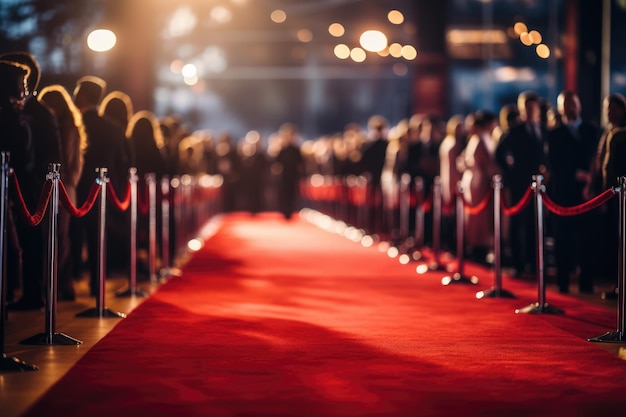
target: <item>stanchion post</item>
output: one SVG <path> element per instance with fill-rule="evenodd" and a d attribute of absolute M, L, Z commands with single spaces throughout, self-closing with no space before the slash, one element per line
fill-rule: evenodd
<path fill-rule="evenodd" d="M 157 230 L 156 207 L 156 173 L 148 173 L 145 177 L 148 188 L 149 196 L 149 224 L 148 261 L 150 280 L 152 284 L 158 284 L 158 278 L 156 272 L 156 248 L 157 244 L 156 239 Z"/>
<path fill-rule="evenodd" d="M 7 264 L 7 234 L 8 212 L 8 190 L 9 162 L 10 156 L 8 152 L 1 152 L 0 155 L 0 351 L 2 354 L 0 358 L 0 372 L 21 372 L 38 370 L 37 366 L 29 364 L 17 358 L 6 355 L 5 350 L 5 326 L 6 314 Z"/>
<path fill-rule="evenodd" d="M 493 240 L 494 260 L 494 285 L 491 289 L 477 292 L 476 299 L 489 298 L 515 298 L 514 294 L 502 288 L 501 244 L 502 228 L 501 216 L 502 212 L 501 203 L 501 191 L 503 187 L 501 175 L 497 174 L 493 176 L 493 187 L 494 191 L 493 198 L 493 210 L 494 232 Z"/>
<path fill-rule="evenodd" d="M 49 172 L 45 179 L 51 181 L 52 185 L 49 203 L 48 218 L 48 225 L 49 229 L 47 247 L 47 276 L 45 288 L 46 292 L 45 325 L 44 333 L 28 338 L 20 342 L 21 344 L 34 345 L 75 345 L 82 344 L 82 341 L 71 337 L 61 333 L 56 332 L 57 293 L 58 277 L 58 212 L 59 192 L 60 164 L 54 163 L 49 165 Z"/>
<path fill-rule="evenodd" d="M 161 211 L 162 215 L 161 220 L 161 232 L 162 266 L 167 276 L 167 271 L 170 267 L 170 230 L 169 226 L 170 218 L 169 185 L 169 178 L 166 176 L 161 179 L 161 193 L 162 197 L 161 204 Z"/>
<path fill-rule="evenodd" d="M 399 191 L 399 211 L 400 215 L 399 220 L 399 239 L 403 244 L 408 239 L 409 231 L 410 200 L 410 190 L 411 178 L 409 174 L 405 173 L 401 175 Z"/>
<path fill-rule="evenodd" d="M 131 194 L 130 201 L 130 227 L 129 231 L 130 235 L 130 257 L 129 262 L 130 266 L 129 277 L 129 288 L 116 293 L 116 297 L 128 297 L 137 296 L 144 297 L 148 295 L 148 292 L 137 287 L 137 207 L 137 186 L 138 182 L 137 169 L 134 167 L 129 167 L 129 182 Z"/>
<path fill-rule="evenodd" d="M 602 335 L 587 339 L 591 342 L 614 342 L 621 343 L 626 342 L 626 331 L 625 327 L 626 323 L 626 296 L 624 293 L 626 289 L 626 177 L 620 177 L 618 191 L 619 203 L 618 216 L 619 214 L 618 229 L 618 285 L 617 289 L 618 295 L 618 307 L 617 330 L 612 332 L 608 332 Z"/>
<path fill-rule="evenodd" d="M 546 301 L 545 274 L 544 253 L 544 229 L 543 206 L 542 192 L 546 190 L 542 182 L 543 180 L 543 175 L 534 175 L 532 185 L 535 196 L 535 201 L 534 205 L 535 211 L 536 241 L 536 264 L 538 287 L 538 301 L 520 309 L 515 310 L 516 313 L 540 314 L 544 313 L 551 314 L 563 314 L 565 311 L 549 305 Z"/>
<path fill-rule="evenodd" d="M 464 221 L 464 208 L 463 189 L 460 182 L 457 182 L 456 205 L 456 229 L 457 251 L 457 272 L 442 278 L 442 285 L 448 285 L 457 283 L 470 284 L 477 284 L 479 280 L 477 276 L 466 276 L 464 272 L 464 265 L 465 261 L 464 256 L 464 230 L 465 226 Z"/>
<path fill-rule="evenodd" d="M 106 258 L 105 254 L 106 248 L 106 189 L 109 178 L 107 177 L 108 169 L 104 167 L 95 169 L 99 176 L 97 182 L 100 187 L 98 219 L 98 255 L 97 259 L 98 265 L 98 292 L 96 300 L 96 307 L 77 314 L 76 317 L 96 317 L 103 318 L 107 317 L 118 318 L 123 318 L 127 316 L 123 313 L 115 312 L 105 307 L 106 293 Z"/>

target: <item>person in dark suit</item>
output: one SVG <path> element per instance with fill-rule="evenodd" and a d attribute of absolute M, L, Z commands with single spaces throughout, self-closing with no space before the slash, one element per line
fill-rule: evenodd
<path fill-rule="evenodd" d="M 31 145 L 30 132 L 27 125 L 23 121 L 22 115 L 25 99 L 28 93 L 25 80 L 29 73 L 28 67 L 12 61 L 0 60 L 0 128 L 2 132 L 0 139 L 0 150 L 9 154 L 9 163 L 18 178 L 26 177 L 32 171 L 34 158 Z M 22 250 L 15 225 L 18 214 L 10 208 L 7 214 L 7 278 L 6 285 L 7 295 L 6 300 L 12 302 L 21 283 L 22 263 Z M 41 297 L 35 300 L 39 306 L 33 304 L 32 308 L 41 307 Z M 28 300 L 24 299 L 23 304 Z M 13 201 L 9 201 L 10 206 Z"/>
<path fill-rule="evenodd" d="M 30 94 L 26 98 L 23 111 L 23 118 L 30 131 L 33 155 L 33 169 L 28 174 L 18 178 L 23 195 L 30 210 L 35 210 L 51 163 L 61 163 L 61 145 L 58 127 L 56 120 L 48 108 L 38 101 L 37 97 L 40 78 L 40 66 L 35 57 L 30 53 L 21 51 L 2 54 L 0 58 L 20 63 L 28 67 L 30 71 L 27 81 L 27 87 Z M 18 218 L 16 224 L 23 252 L 22 281 L 22 298 L 9 308 L 14 309 L 37 309 L 43 306 L 43 296 L 44 282 L 49 278 L 45 272 L 45 266 L 47 262 L 46 251 L 49 234 L 48 224 L 46 220 L 34 227 L 24 222 Z"/>
<path fill-rule="evenodd" d="M 108 168 L 108 176 L 111 180 L 111 184 L 120 184 L 127 178 L 129 163 L 123 151 L 125 147 L 125 136 L 120 127 L 99 115 L 98 107 L 106 89 L 106 82 L 100 78 L 93 76 L 85 76 L 77 81 L 73 96 L 75 104 L 80 110 L 82 114 L 88 142 L 84 157 L 83 171 L 77 187 L 77 199 L 80 205 L 85 201 L 92 186 L 98 175 L 95 171 L 99 168 Z M 98 295 L 98 210 L 94 208 L 83 218 L 74 218 L 83 225 L 86 237 L 90 283 L 90 292 L 93 297 Z M 72 241 L 73 245 L 82 245 L 82 242 Z"/>
<path fill-rule="evenodd" d="M 547 174 L 547 132 L 541 127 L 541 112 L 538 94 L 527 90 L 518 96 L 518 107 L 522 123 L 512 128 L 501 137 L 495 152 L 496 161 L 502 172 L 505 195 L 509 206 L 518 203 L 531 183 L 534 175 Z M 527 272 L 534 272 L 536 261 L 536 243 L 533 205 L 529 204 L 519 213 L 511 217 L 509 225 L 509 247 L 516 274 Z"/>
<path fill-rule="evenodd" d="M 557 98 L 557 110 L 561 120 L 560 124 L 549 132 L 550 196 L 555 203 L 565 207 L 574 206 L 585 202 L 583 191 L 587 180 L 589 167 L 599 139 L 599 133 L 595 126 L 581 119 L 581 104 L 577 94 L 570 91 L 563 91 Z M 583 293 L 593 293 L 592 279 L 594 266 L 587 247 L 593 235 L 590 218 L 592 212 L 576 216 L 554 216 L 552 222 L 555 244 L 555 257 L 557 273 L 557 282 L 559 293 L 569 293 L 570 276 L 577 264 L 581 267 L 578 279 L 579 291 Z"/>
<path fill-rule="evenodd" d="M 305 174 L 304 161 L 300 148 L 297 142 L 298 138 L 297 128 L 292 123 L 285 123 L 280 128 L 278 134 L 282 142 L 281 147 L 274 161 L 272 171 L 279 174 L 278 189 L 278 203 L 279 209 L 287 221 L 291 219 L 292 215 L 296 208 L 299 197 L 299 187 L 300 181 Z"/>
<path fill-rule="evenodd" d="M 368 226 L 371 233 L 380 233 L 382 228 L 383 212 L 383 196 L 381 184 L 381 179 L 382 173 L 385 163 L 386 154 L 388 143 L 387 133 L 388 123 L 384 117 L 377 115 L 370 117 L 368 123 L 368 142 L 364 143 L 360 164 L 360 168 L 361 174 L 367 176 L 368 180 L 368 188 L 367 199 L 369 210 L 369 222 Z"/>

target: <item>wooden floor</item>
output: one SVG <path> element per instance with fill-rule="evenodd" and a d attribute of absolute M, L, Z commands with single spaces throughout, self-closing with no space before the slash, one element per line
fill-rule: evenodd
<path fill-rule="evenodd" d="M 39 370 L 26 372 L 0 372 L 0 416 L 5 417 L 18 417 L 73 366 L 87 351 L 118 324 L 124 318 L 79 318 L 76 314 L 96 307 L 96 300 L 89 295 L 87 279 L 74 283 L 78 294 L 75 302 L 58 302 L 56 325 L 55 331 L 82 341 L 80 345 L 29 345 L 19 344 L 23 340 L 45 332 L 45 311 L 10 312 L 8 319 L 5 323 L 5 353 L 11 357 L 16 357 L 25 362 L 37 366 Z M 107 291 L 105 306 L 114 312 L 129 313 L 147 299 L 143 297 L 117 297 L 116 293 L 128 287 L 128 276 L 114 276 L 107 279 Z M 571 296 L 604 306 L 617 312 L 616 300 L 602 300 L 598 293 L 609 288 L 608 283 L 596 287 L 596 294 L 578 294 L 573 284 Z M 138 287 L 151 293 L 157 290 L 161 283 L 151 283 L 147 280 L 140 280 Z M 607 349 L 617 355 L 625 354 L 621 344 L 600 343 Z M 548 289 L 555 289 L 554 283 L 549 283 Z"/>
<path fill-rule="evenodd" d="M 0 416 L 5 417 L 18 417 L 75 364 L 87 351 L 118 324 L 124 318 L 90 318 L 76 317 L 76 314 L 96 307 L 96 299 L 89 296 L 87 278 L 75 283 L 77 294 L 76 302 L 58 302 L 57 310 L 55 332 L 79 340 L 83 344 L 73 345 L 24 345 L 19 342 L 34 336 L 46 333 L 45 311 L 11 311 L 5 324 L 5 352 L 8 357 L 15 357 L 27 363 L 38 367 L 37 371 L 17 372 L 0 372 Z M 128 277 L 116 276 L 107 278 L 107 293 L 104 306 L 111 311 L 127 314 L 142 303 L 147 297 L 116 297 L 117 292 L 128 288 Z M 141 280 L 137 286 L 149 294 L 154 292 L 160 284 Z"/>

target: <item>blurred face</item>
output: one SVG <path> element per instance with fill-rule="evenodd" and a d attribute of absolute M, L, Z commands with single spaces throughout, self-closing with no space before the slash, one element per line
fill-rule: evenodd
<path fill-rule="evenodd" d="M 577 96 L 572 94 L 565 94 L 567 95 L 560 96 L 557 104 L 559 113 L 565 121 L 574 121 L 578 119 L 580 112 L 580 102 Z"/>
<path fill-rule="evenodd" d="M 6 97 L 11 105 L 15 111 L 22 111 L 24 107 L 26 97 L 28 96 L 28 92 L 25 81 L 24 77 L 18 77 L 15 81 L 15 85 L 6 92 Z"/>
<path fill-rule="evenodd" d="M 541 119 L 541 111 L 540 106 L 538 101 L 532 100 L 525 103 L 526 120 L 531 123 L 540 123 Z"/>
<path fill-rule="evenodd" d="M 625 116 L 624 112 L 620 106 L 616 104 L 612 101 L 607 101 L 606 109 L 607 113 L 607 118 L 610 124 L 619 124 L 622 119 L 623 121 Z"/>

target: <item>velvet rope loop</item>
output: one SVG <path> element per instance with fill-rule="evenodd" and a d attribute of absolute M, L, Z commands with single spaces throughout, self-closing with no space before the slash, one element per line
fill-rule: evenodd
<path fill-rule="evenodd" d="M 123 200 L 119 199 L 114 189 L 114 187 L 110 186 L 107 187 L 107 193 L 111 198 L 111 200 L 115 208 L 120 211 L 126 211 L 130 205 L 131 195 L 131 189 L 130 182 L 127 182 L 126 185 L 125 192 Z"/>
<path fill-rule="evenodd" d="M 511 207 L 505 207 L 503 200 L 501 202 L 503 213 L 504 214 L 509 216 L 518 214 L 526 207 L 530 200 L 533 191 L 530 185 L 518 203 Z"/>
<path fill-rule="evenodd" d="M 38 203 L 36 208 L 34 214 L 31 214 L 24 200 L 17 177 L 14 172 L 11 172 L 12 183 L 14 184 L 20 214 L 26 222 L 29 225 L 34 227 L 40 224 L 43 219 L 49 203 L 52 189 L 52 180 L 46 180 L 41 191 Z"/>
<path fill-rule="evenodd" d="M 74 206 L 69 197 L 66 189 L 62 181 L 59 181 L 59 195 L 60 201 L 65 209 L 68 211 L 71 216 L 76 217 L 84 217 L 93 207 L 100 192 L 101 187 L 97 183 L 93 183 L 85 202 L 78 208 Z"/>
<path fill-rule="evenodd" d="M 466 201 L 464 197 L 463 198 L 464 209 L 465 213 L 470 215 L 474 215 L 478 214 L 484 210 L 487 206 L 491 198 L 492 194 L 491 192 L 487 192 L 484 198 L 477 204 L 472 206 Z"/>
<path fill-rule="evenodd" d="M 585 213 L 594 209 L 602 205 L 611 199 L 616 194 L 612 189 L 608 189 L 596 197 L 595 197 L 585 202 L 575 206 L 564 207 L 559 205 L 552 200 L 546 193 L 542 191 L 543 202 L 547 209 L 553 213 L 560 216 L 573 216 Z"/>

